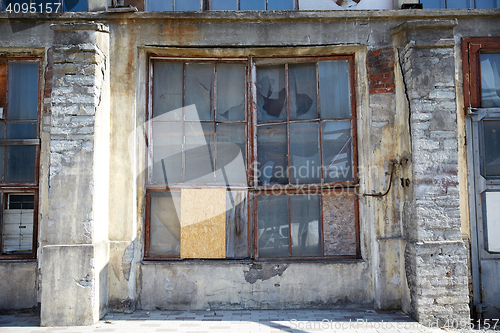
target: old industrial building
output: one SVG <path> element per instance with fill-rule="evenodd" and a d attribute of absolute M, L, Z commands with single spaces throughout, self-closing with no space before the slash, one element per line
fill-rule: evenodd
<path fill-rule="evenodd" d="M 500 66 L 500 0 L 360 0 L 346 1 L 324 0 L 63 0 L 62 4 L 43 1 L 1 0 L 0 23 L 0 180 L 0 310 L 40 309 L 42 326 L 93 324 L 107 313 L 146 310 L 341 308 L 401 309 L 423 324 L 452 320 L 463 326 L 472 318 L 500 318 Z"/>

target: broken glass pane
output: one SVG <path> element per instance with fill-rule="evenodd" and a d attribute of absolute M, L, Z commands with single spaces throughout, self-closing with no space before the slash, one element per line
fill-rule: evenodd
<path fill-rule="evenodd" d="M 215 181 L 214 172 L 215 145 L 214 144 L 214 123 L 185 122 L 185 129 L 185 182 L 204 183 L 212 183 Z"/>
<path fill-rule="evenodd" d="M 216 83 L 217 91 L 217 121 L 245 121 L 245 114 L 246 70 L 245 64 L 239 64 L 219 63 L 216 68 L 217 74 L 216 73 L 217 79 Z"/>
<path fill-rule="evenodd" d="M 482 107 L 500 107 L 500 54 L 498 53 L 496 54 L 481 54 L 481 77 L 482 99 Z"/>
<path fill-rule="evenodd" d="M 249 256 L 248 249 L 248 216 L 247 191 L 240 191 L 228 190 L 226 197 L 226 258 L 246 258 Z"/>
<path fill-rule="evenodd" d="M 278 257 L 289 257 L 289 237 L 288 208 L 288 195 L 258 195 L 258 255 L 263 258 Z"/>
<path fill-rule="evenodd" d="M 308 64 L 289 64 L 289 87 L 290 91 L 289 96 L 290 120 L 307 119 L 314 119 L 318 118 L 317 101 L 317 88 L 316 65 L 315 63 Z"/>
<path fill-rule="evenodd" d="M 222 123 L 218 123 L 216 132 L 217 138 L 216 178 L 217 183 L 228 184 L 246 184 L 246 145 L 245 124 Z"/>
<path fill-rule="evenodd" d="M 37 127 L 37 123 L 22 123 L 18 122 L 14 123 L 7 122 L 6 125 L 7 130 L 6 135 L 6 139 L 36 139 L 37 137 L 36 133 Z"/>
<path fill-rule="evenodd" d="M 177 11 L 200 11 L 201 9 L 201 0 L 175 0 L 174 5 L 174 10 Z"/>
<path fill-rule="evenodd" d="M 305 194 L 303 195 L 290 195 L 290 202 L 291 228 L 292 252 L 292 256 L 306 257 L 311 256 L 318 257 L 323 255 L 323 250 L 321 245 L 320 204 L 320 196 L 317 194 Z"/>
<path fill-rule="evenodd" d="M 309 122 L 305 123 L 290 123 L 290 152 L 291 156 L 290 179 L 292 184 L 319 183 L 321 180 L 321 164 L 319 148 L 319 126 L 317 122 Z"/>
<path fill-rule="evenodd" d="M 37 120 L 38 98 L 38 83 L 39 67 L 37 62 L 21 62 L 13 61 L 9 63 L 9 80 L 10 84 L 9 95 L 9 108 L 6 119 L 13 120 Z"/>
<path fill-rule="evenodd" d="M 169 184 L 182 182 L 182 145 L 183 141 L 182 124 L 174 122 L 163 122 L 153 121 L 153 182 Z"/>
<path fill-rule="evenodd" d="M 238 10 L 238 0 L 211 0 L 211 10 Z"/>
<path fill-rule="evenodd" d="M 485 176 L 489 177 L 494 176 L 500 176 L 500 121 L 496 120 L 497 121 L 483 121 L 484 137 L 484 162 Z"/>
<path fill-rule="evenodd" d="M 295 0 L 268 0 L 268 10 L 293 10 L 294 8 L 294 4 Z"/>
<path fill-rule="evenodd" d="M 186 114 L 186 120 L 214 120 L 213 104 L 214 94 L 214 63 L 186 63 L 185 68 L 185 98 L 184 105 L 187 106 L 194 104 L 196 104 L 197 114 Z"/>
<path fill-rule="evenodd" d="M 181 192 L 151 192 L 150 241 L 149 249 L 150 255 L 180 255 L 180 237 L 181 229 L 180 225 L 181 205 Z"/>
<path fill-rule="evenodd" d="M 286 120 L 286 92 L 285 69 L 285 65 L 278 65 L 276 66 L 262 66 L 257 68 L 257 118 L 259 122 L 267 121 Z"/>
<path fill-rule="evenodd" d="M 352 161 L 352 143 L 351 126 L 350 121 L 339 121 L 335 122 L 322 122 L 322 129 L 323 161 L 324 179 L 325 182 L 334 182 L 349 181 L 354 179 L 354 175 Z"/>
<path fill-rule="evenodd" d="M 161 119 L 164 120 L 182 120 L 182 94 L 183 64 L 174 62 L 155 62 L 154 65 L 153 88 L 153 117 L 157 117 L 163 115 Z"/>
<path fill-rule="evenodd" d="M 356 194 L 344 191 L 345 192 L 338 192 L 324 193 L 322 197 L 323 199 L 323 214 L 324 254 L 327 256 L 356 255 L 356 233 L 355 210 L 355 200 Z"/>
<path fill-rule="evenodd" d="M 266 10 L 266 0 L 240 0 L 240 10 Z"/>
<path fill-rule="evenodd" d="M 36 146 L 5 146 L 5 177 L 4 182 L 14 183 L 25 182 L 35 182 L 35 174 Z"/>
<path fill-rule="evenodd" d="M 34 194 L 4 194 L 4 200 L 6 201 L 4 205 L 2 231 L 2 254 L 16 254 L 29 253 L 32 251 L 33 237 L 34 200 Z"/>
<path fill-rule="evenodd" d="M 351 118 L 350 90 L 349 69 L 349 64 L 347 60 L 338 60 L 334 61 L 321 61 L 318 63 L 319 77 L 321 116 L 324 119 L 340 119 Z"/>
<path fill-rule="evenodd" d="M 287 144 L 286 125 L 274 125 L 272 126 L 266 126 L 258 127 L 257 135 L 258 155 L 258 177 L 259 185 L 282 184 L 288 184 L 288 179 L 287 168 L 288 164 L 287 159 Z"/>

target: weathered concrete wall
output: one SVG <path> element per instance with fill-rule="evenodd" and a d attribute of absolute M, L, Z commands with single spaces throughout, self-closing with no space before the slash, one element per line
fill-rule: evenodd
<path fill-rule="evenodd" d="M 1 283 L 0 296 L 0 310 L 13 310 L 30 309 L 37 306 L 37 261 L 30 261 L 28 262 L 14 262 L 2 263 L 0 266 L 0 279 Z"/>

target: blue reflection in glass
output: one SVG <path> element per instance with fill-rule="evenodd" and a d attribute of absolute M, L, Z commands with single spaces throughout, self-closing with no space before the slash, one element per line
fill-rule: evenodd
<path fill-rule="evenodd" d="M 11 83 L 8 102 L 9 104 L 9 108 L 7 114 L 7 119 L 24 120 L 37 120 L 38 98 L 38 62 L 23 62 L 13 61 L 9 63 L 9 79 Z"/>
<path fill-rule="evenodd" d="M 266 0 L 240 0 L 240 10 L 266 10 Z"/>
<path fill-rule="evenodd" d="M 420 3 L 423 4 L 423 9 L 436 9 L 445 8 L 445 0 L 420 0 Z"/>
<path fill-rule="evenodd" d="M 447 8 L 450 9 L 458 9 L 467 8 L 471 8 L 469 0 L 448 0 L 447 3 Z M 472 7 L 473 9 L 473 6 Z"/>
<path fill-rule="evenodd" d="M 294 0 L 268 0 L 268 10 L 293 10 L 294 8 Z"/>
<path fill-rule="evenodd" d="M 170 0 L 146 0 L 145 5 L 145 11 L 172 11 L 172 1 Z"/>
<path fill-rule="evenodd" d="M 476 8 L 480 9 L 493 8 L 500 8 L 500 1 L 498 0 L 476 0 Z"/>
<path fill-rule="evenodd" d="M 175 0 L 174 6 L 174 10 L 177 11 L 200 11 L 201 9 L 201 0 Z"/>
<path fill-rule="evenodd" d="M 211 0 L 211 10 L 238 10 L 238 1 L 236 0 Z"/>

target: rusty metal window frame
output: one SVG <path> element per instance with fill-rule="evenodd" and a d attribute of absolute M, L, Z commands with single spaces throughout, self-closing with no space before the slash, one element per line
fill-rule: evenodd
<path fill-rule="evenodd" d="M 7 131 L 5 124 L 19 122 L 36 124 L 36 139 L 20 139 L 12 140 L 4 139 L 0 140 L 0 146 L 36 146 L 35 167 L 35 178 L 34 182 L 22 182 L 12 183 L 4 182 L 5 167 L 2 167 L 2 172 L 0 176 L 0 203 L 2 208 L 0 211 L 0 260 L 6 259 L 10 260 L 17 259 L 35 259 L 36 257 L 38 242 L 38 216 L 39 194 L 39 181 L 40 147 L 41 143 L 40 138 L 40 129 L 42 88 L 42 59 L 38 57 L 12 56 L 4 56 L 0 58 L 0 64 L 6 64 L 7 71 L 6 90 L 7 95 L 6 100 L 6 105 L 4 106 L 4 118 L 0 119 L 0 123 L 4 123 L 4 131 Z M 34 198 L 33 224 L 32 239 L 33 239 L 31 252 L 23 254 L 2 254 L 3 223 L 4 219 L 3 213 L 6 206 L 6 202 L 5 197 L 9 194 L 32 194 Z M 8 63 L 12 61 L 37 63 L 38 67 L 37 120 L 6 120 L 5 114 L 8 114 L 9 104 L 9 90 L 10 84 L 8 68 Z M 3 149 L 3 162 L 5 165 L 5 159 L 6 149 Z"/>
<path fill-rule="evenodd" d="M 185 79 L 185 62 L 229 62 L 246 63 L 247 74 L 246 79 L 246 155 L 247 186 L 241 186 L 240 189 L 248 189 L 248 243 L 250 259 L 270 261 L 277 260 L 322 260 L 355 259 L 361 258 L 360 241 L 359 210 L 359 201 L 357 195 L 357 189 L 359 185 L 358 172 L 356 120 L 356 109 L 355 58 L 354 54 L 312 57 L 288 57 L 258 58 L 245 56 L 237 58 L 183 57 L 168 57 L 149 54 L 147 72 L 147 100 L 146 105 L 148 125 L 146 129 L 146 151 L 147 171 L 145 175 L 146 188 L 145 201 L 146 206 L 145 217 L 144 261 L 183 260 L 179 255 L 151 255 L 149 251 L 150 243 L 151 194 L 155 192 L 179 191 L 183 188 L 224 187 L 219 184 L 180 183 L 172 184 L 161 184 L 152 182 L 152 150 L 153 144 L 151 118 L 152 120 L 153 72 L 153 62 L 183 62 L 183 82 Z M 256 95 L 256 67 L 263 65 L 305 63 L 318 62 L 324 60 L 347 60 L 349 65 L 350 95 L 351 118 L 347 118 L 351 121 L 353 180 L 342 182 L 322 182 L 318 184 L 258 186 L 256 180 L 256 171 L 254 167 L 257 157 L 257 124 L 256 111 L 257 105 L 254 99 Z M 323 255 L 318 257 L 302 257 L 258 258 L 257 222 L 257 195 L 269 193 L 278 188 L 288 194 L 320 194 L 320 208 L 321 220 L 323 220 L 323 194 L 337 193 L 343 191 L 354 195 L 355 235 L 355 255 L 346 255 L 324 256 L 324 240 L 322 231 L 320 243 L 323 248 Z M 321 119 L 318 115 L 319 119 L 275 122 L 275 124 L 283 124 L 300 123 L 316 121 L 320 124 Z M 226 258 L 221 260 L 234 260 L 242 258 Z M 182 101 L 184 107 L 184 81 Z M 287 120 L 290 109 L 287 105 Z M 212 121 L 204 121 L 216 124 L 216 119 Z M 288 151 L 290 149 L 288 137 L 287 142 Z M 321 229 L 323 229 L 323 221 L 320 222 Z M 335 119 L 335 121 L 348 119 Z M 217 114 L 215 108 L 213 114 Z"/>

